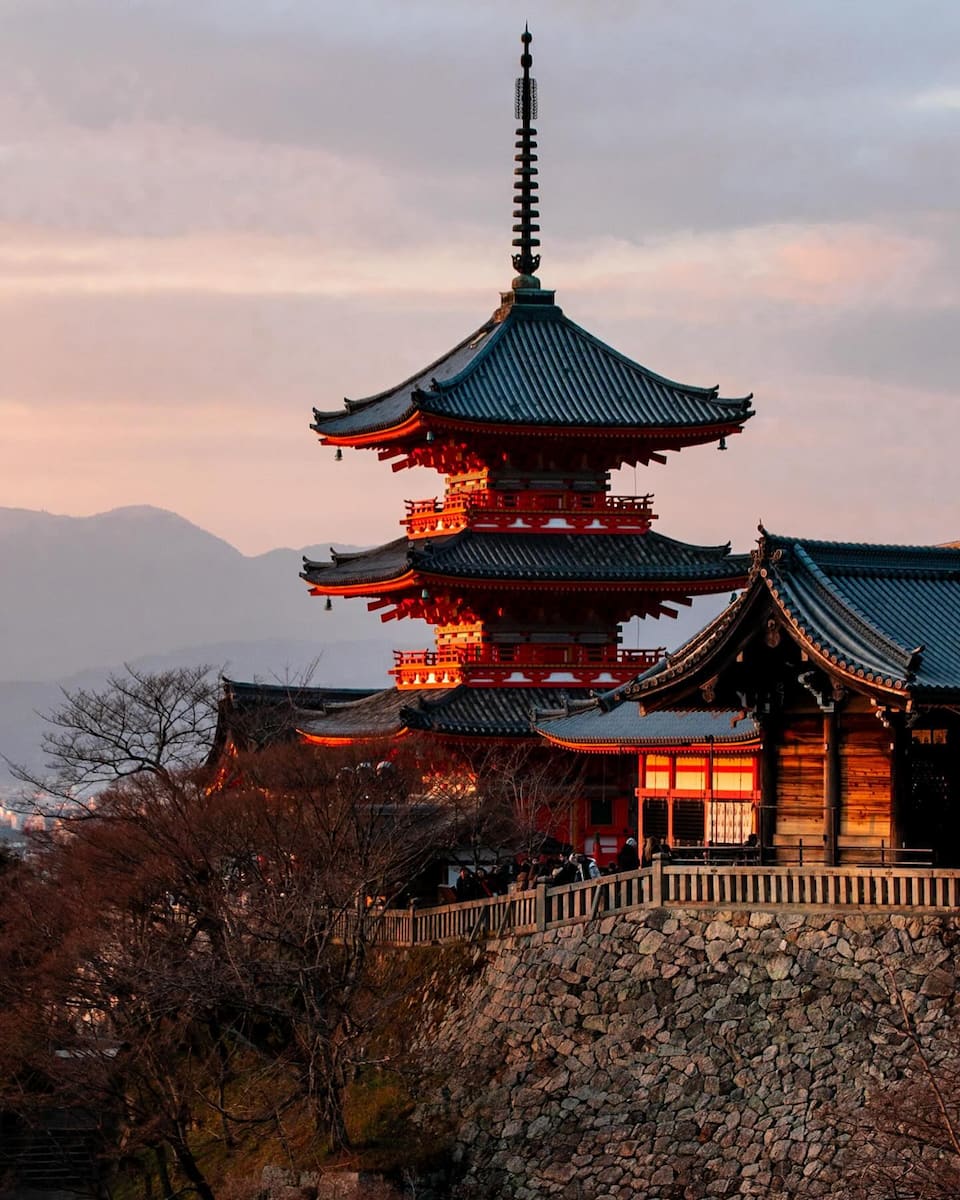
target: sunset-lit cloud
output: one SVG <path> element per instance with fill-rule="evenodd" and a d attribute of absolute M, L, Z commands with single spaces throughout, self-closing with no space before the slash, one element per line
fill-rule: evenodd
<path fill-rule="evenodd" d="M 427 472 L 392 474 L 367 453 L 334 462 L 307 429 L 312 405 L 327 409 L 400 381 L 487 319 L 510 280 L 512 99 L 519 31 L 515 5 L 365 0 L 335 9 L 303 0 L 268 6 L 257 0 L 0 0 L 0 423 L 0 503 L 78 513 L 145 501 L 178 511 L 249 551 L 328 539 L 370 544 L 394 535 L 403 497 L 431 496 L 440 482 Z M 636 484 L 656 491 L 665 534 L 749 545 L 757 517 L 805 533 L 926 540 L 960 531 L 951 480 L 957 429 L 955 333 L 960 313 L 960 174 L 956 167 L 960 5 L 943 0 L 876 11 L 875 0 L 813 0 L 798 6 L 739 0 L 720 7 L 530 0 L 540 104 L 543 278 L 571 317 L 660 373 L 737 394 L 755 391 L 757 415 L 726 455 L 691 449 Z"/>

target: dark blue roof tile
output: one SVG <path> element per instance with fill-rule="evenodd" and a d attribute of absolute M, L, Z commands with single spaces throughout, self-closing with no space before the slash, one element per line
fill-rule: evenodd
<path fill-rule="evenodd" d="M 587 703 L 571 703 L 567 712 L 558 713 L 538 712 L 535 722 L 536 731 L 551 740 L 574 746 L 608 745 L 615 744 L 625 748 L 662 745 L 684 745 L 711 742 L 724 745 L 754 741 L 759 737 L 758 727 L 751 718 L 741 719 L 741 714 L 725 710 L 712 711 L 696 710 L 685 711 L 663 710 L 641 715 L 637 702 L 624 700 L 605 711 L 595 700 Z"/>

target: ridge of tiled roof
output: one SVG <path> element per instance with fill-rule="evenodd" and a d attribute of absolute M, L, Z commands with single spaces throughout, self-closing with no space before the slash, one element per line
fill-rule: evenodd
<path fill-rule="evenodd" d="M 378 690 L 357 701 L 328 706 L 322 714 L 314 716 L 308 715 L 297 724 L 300 733 L 319 738 L 374 738 L 392 736 L 402 733 L 407 728 L 403 708 L 416 700 L 416 694 L 399 692 L 395 687 Z"/>
<path fill-rule="evenodd" d="M 411 414 L 415 409 L 414 395 L 434 378 L 444 378 L 449 373 L 459 373 L 470 359 L 480 352 L 486 342 L 487 335 L 498 328 L 497 321 L 490 319 L 467 336 L 453 348 L 397 385 L 365 398 L 355 399 L 344 398 L 344 409 L 327 411 L 314 408 L 314 430 L 319 424 L 359 414 L 379 403 L 392 400 L 401 402 L 384 411 L 382 426 L 374 425 L 370 428 L 386 427 Z"/>
<path fill-rule="evenodd" d="M 802 634 L 809 635 L 818 651 L 825 642 L 828 656 L 844 667 L 848 665 L 844 655 L 849 654 L 850 640 L 842 634 L 854 633 L 861 644 L 860 664 L 885 678 L 892 677 L 894 684 L 904 684 L 911 675 L 909 665 L 912 659 L 910 651 L 883 633 L 858 606 L 840 594 L 829 577 L 812 558 L 800 541 L 790 544 L 790 551 L 805 573 L 781 570 L 779 561 L 763 568 L 761 573 L 788 618 L 793 620 Z"/>
<path fill-rule="evenodd" d="M 345 583 L 385 580 L 394 578 L 405 573 L 410 564 L 410 543 L 406 537 L 401 537 L 383 545 L 348 555 L 341 555 L 331 552 L 331 562 L 312 560 L 304 556 L 301 577 L 309 582 L 320 582 L 324 579 Z"/>
<path fill-rule="evenodd" d="M 598 697 L 599 706 L 612 708 L 623 701 L 643 699 L 643 693 L 647 688 L 662 684 L 684 673 L 710 653 L 739 616 L 743 609 L 755 595 L 755 588 L 747 587 L 715 617 L 686 641 L 653 666 L 633 679 Z"/>
<path fill-rule="evenodd" d="M 462 736 L 525 736 L 532 732 L 531 724 L 535 710 L 542 707 L 557 707 L 563 704 L 571 690 L 562 688 L 514 687 L 472 687 L 462 685 L 448 692 L 426 691 L 420 693 L 417 707 L 407 712 L 410 727 L 436 733 L 456 734 Z"/>

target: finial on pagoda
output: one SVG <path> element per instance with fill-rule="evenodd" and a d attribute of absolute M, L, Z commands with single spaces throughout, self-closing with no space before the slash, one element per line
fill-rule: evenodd
<path fill-rule="evenodd" d="M 541 244 L 537 236 L 541 228 L 536 222 L 540 214 L 536 207 L 538 199 L 536 130 L 532 125 L 537 116 L 537 93 L 536 82 L 530 74 L 533 61 L 530 51 L 532 35 L 526 25 L 521 40 L 524 49 L 519 60 L 523 73 L 516 83 L 515 117 L 522 123 L 517 130 L 515 180 L 516 189 L 513 232 L 515 236 L 511 245 L 519 249 L 512 257 L 513 266 L 518 273 L 512 284 L 513 289 L 540 289 L 540 283 L 534 274 L 540 264 L 540 255 L 534 251 Z"/>

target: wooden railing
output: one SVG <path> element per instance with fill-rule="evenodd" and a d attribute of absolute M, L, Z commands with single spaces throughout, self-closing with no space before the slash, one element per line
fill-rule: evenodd
<path fill-rule="evenodd" d="M 662 659 L 666 651 L 664 647 L 649 649 L 629 649 L 620 647 L 573 644 L 512 644 L 508 645 L 483 645 L 456 647 L 440 650 L 393 650 L 395 666 L 450 666 L 470 664 L 511 667 L 518 666 L 550 666 L 559 668 L 572 665 L 609 666 L 627 665 L 638 670 L 653 666 Z"/>
<path fill-rule="evenodd" d="M 601 492 L 510 490 L 479 489 L 425 500 L 405 501 L 406 515 L 403 521 L 411 538 L 456 532 L 468 525 L 491 529 L 512 527 L 516 518 L 524 518 L 522 525 L 542 530 L 554 527 L 551 518 L 571 518 L 571 528 L 611 532 L 622 528 L 643 533 L 656 518 L 652 505 L 652 494 L 628 496 Z M 566 523 L 562 522 L 556 528 L 567 528 Z"/>
<path fill-rule="evenodd" d="M 518 685 L 547 685 L 555 673 L 574 674 L 575 678 L 564 679 L 567 683 L 624 682 L 662 660 L 665 649 L 630 649 L 614 646 L 591 646 L 579 644 L 561 644 L 549 645 L 524 643 L 516 645 L 480 645 L 445 648 L 441 650 L 394 651 L 394 666 L 390 671 L 400 687 L 454 686 L 466 680 L 491 684 L 514 682 Z"/>
<path fill-rule="evenodd" d="M 390 911 L 366 918 L 375 943 L 403 945 L 459 942 L 524 934 L 593 920 L 605 915 L 659 907 L 736 906 L 836 908 L 860 907 L 893 910 L 950 910 L 960 908 L 960 870 L 910 867 L 865 868 L 809 866 L 750 866 L 704 867 L 668 864 L 658 858 L 651 867 L 552 889 L 544 885 L 505 896 L 431 908 Z"/>

